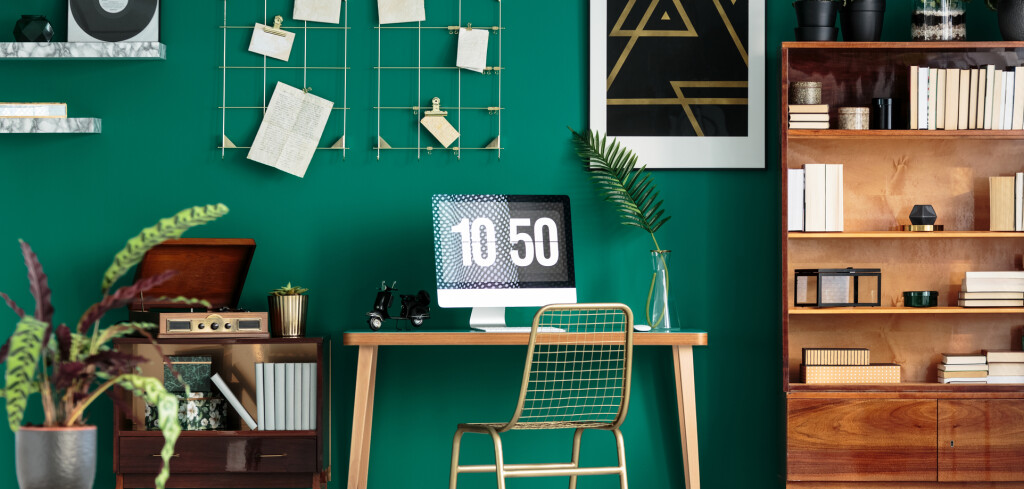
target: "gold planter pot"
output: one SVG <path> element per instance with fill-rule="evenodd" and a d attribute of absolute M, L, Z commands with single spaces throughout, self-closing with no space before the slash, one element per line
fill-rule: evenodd
<path fill-rule="evenodd" d="M 277 337 L 296 338 L 305 336 L 306 316 L 308 301 L 308 295 L 291 295 L 289 296 L 268 296 L 269 312 L 271 322 L 272 336 Z"/>

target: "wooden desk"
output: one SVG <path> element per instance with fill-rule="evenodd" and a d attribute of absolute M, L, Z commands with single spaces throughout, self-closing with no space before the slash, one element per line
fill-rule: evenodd
<path fill-rule="evenodd" d="M 355 390 L 355 399 L 348 480 L 348 489 L 363 489 L 367 488 L 377 355 L 379 346 L 520 345 L 528 345 L 530 333 L 490 333 L 466 330 L 432 330 L 434 331 L 390 332 L 352 331 L 343 333 L 343 345 L 359 346 Z M 671 330 L 667 332 L 634 333 L 634 345 L 659 345 L 672 347 L 686 489 L 699 489 L 698 445 L 694 390 L 693 345 L 707 345 L 707 332 L 695 330 Z"/>

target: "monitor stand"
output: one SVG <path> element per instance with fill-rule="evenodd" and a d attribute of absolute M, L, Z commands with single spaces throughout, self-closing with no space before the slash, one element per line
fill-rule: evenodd
<path fill-rule="evenodd" d="M 502 327 L 506 326 L 505 321 L 505 307 L 473 307 L 470 319 L 470 327 L 490 326 L 491 327 Z"/>

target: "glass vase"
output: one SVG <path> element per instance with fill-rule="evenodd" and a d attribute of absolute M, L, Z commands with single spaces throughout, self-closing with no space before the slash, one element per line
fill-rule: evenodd
<path fill-rule="evenodd" d="M 911 34 L 914 41 L 966 41 L 966 23 L 965 4 L 963 0 L 914 0 L 914 8 L 912 16 Z"/>
<path fill-rule="evenodd" d="M 653 330 L 669 330 L 673 325 L 673 318 L 671 312 L 671 302 L 669 296 L 669 274 L 668 267 L 670 259 L 670 250 L 651 250 L 653 271 L 646 309 L 648 323 Z"/>

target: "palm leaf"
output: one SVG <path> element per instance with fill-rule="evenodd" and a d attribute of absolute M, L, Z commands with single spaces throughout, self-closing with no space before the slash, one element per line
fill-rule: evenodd
<path fill-rule="evenodd" d="M 25 312 L 5 293 L 0 292 L 0 296 L 9 307 L 21 318 L 25 316 Z"/>
<path fill-rule="evenodd" d="M 622 146 L 615 139 L 610 140 L 594 131 L 578 133 L 571 128 L 577 153 L 591 175 L 591 179 L 598 187 L 605 200 L 615 205 L 624 225 L 639 227 L 652 235 L 670 219 L 661 208 L 662 204 L 652 178 L 644 166 L 637 168 L 638 158 L 632 151 Z"/>
<path fill-rule="evenodd" d="M 151 276 L 131 285 L 120 288 L 110 295 L 105 294 L 102 300 L 87 309 L 79 321 L 77 329 L 80 333 L 84 333 L 90 325 L 102 318 L 107 312 L 113 309 L 123 307 L 141 294 L 170 280 L 177 272 L 173 270 L 167 270 L 157 275 Z"/>
<path fill-rule="evenodd" d="M 45 323 L 49 323 L 53 315 L 54 311 L 51 301 L 51 291 L 48 285 L 48 279 L 37 256 L 27 242 L 19 240 L 28 274 L 31 293 L 35 299 L 36 305 L 34 316 L 41 321 Z"/>
<path fill-rule="evenodd" d="M 205 224 L 225 215 L 230 210 L 222 204 L 198 206 L 180 211 L 174 216 L 162 219 L 156 225 L 143 229 L 140 234 L 130 239 L 124 248 L 116 254 L 112 263 L 104 274 L 101 284 L 101 291 L 105 295 L 115 283 L 119 279 L 132 267 L 140 262 L 147 251 L 167 240 L 179 238 L 187 230 L 192 227 Z"/>
<path fill-rule="evenodd" d="M 165 442 L 160 454 L 163 461 L 163 465 L 155 480 L 155 489 L 163 489 L 169 476 L 169 466 L 170 460 L 174 453 L 174 446 L 180 434 L 181 429 L 178 419 L 178 400 L 176 396 L 167 392 L 161 381 L 154 378 L 131 374 L 118 376 L 118 385 L 128 390 L 138 397 L 142 397 L 148 402 L 157 406 L 158 414 L 158 426 L 162 431 Z"/>
<path fill-rule="evenodd" d="M 40 356 L 42 349 L 43 335 L 48 325 L 31 316 L 25 316 L 17 325 L 10 339 L 6 373 L 5 396 L 9 424 L 13 432 L 18 430 L 24 415 L 28 397 L 32 391 Z"/>

